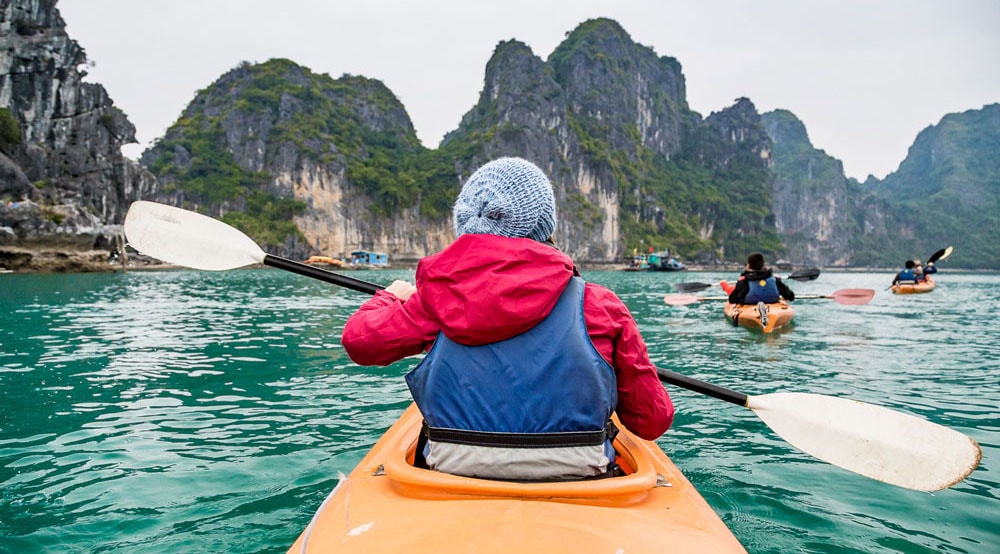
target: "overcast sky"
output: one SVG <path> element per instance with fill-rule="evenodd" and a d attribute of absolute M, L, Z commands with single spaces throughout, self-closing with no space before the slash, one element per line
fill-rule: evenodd
<path fill-rule="evenodd" d="M 616 20 L 636 42 L 681 62 L 690 107 L 705 116 L 732 105 L 737 97 L 748 97 L 761 113 L 780 108 L 792 111 L 805 123 L 814 146 L 843 161 L 847 175 L 864 180 L 869 173 L 881 178 L 897 168 L 918 133 L 946 115 L 1000 102 L 1000 0 L 656 0 L 568 1 L 384 0 L 59 0 L 69 36 L 80 43 L 92 64 L 86 81 L 101 83 L 136 127 L 139 144 L 123 149 L 133 158 L 166 131 L 197 92 L 243 61 L 262 62 L 279 56 L 335 78 L 347 73 L 382 80 L 403 103 L 424 145 L 434 148 L 476 102 L 483 85 L 485 67 L 499 41 L 516 39 L 527 44 L 537 56 L 545 60 L 566 34 L 588 18 L 607 17 Z"/>

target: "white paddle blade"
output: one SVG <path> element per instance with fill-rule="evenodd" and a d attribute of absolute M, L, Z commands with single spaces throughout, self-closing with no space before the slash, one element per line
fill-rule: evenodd
<path fill-rule="evenodd" d="M 171 264 L 203 270 L 227 270 L 263 262 L 265 254 L 256 243 L 242 232 L 222 222 L 198 213 L 167 205 L 146 201 L 135 201 L 129 208 L 124 223 L 124 230 L 128 244 L 141 253 Z"/>
<path fill-rule="evenodd" d="M 681 306 L 691 304 L 698 301 L 700 297 L 694 295 L 684 294 L 668 294 L 664 296 L 664 301 L 667 305 L 676 306 Z"/>
<path fill-rule="evenodd" d="M 981 449 L 973 439 L 949 428 L 912 416 L 881 407 L 848 399 L 804 393 L 773 393 L 749 398 L 747 404 L 772 430 L 795 447 L 822 460 L 859 474 L 908 489 L 934 491 L 949 487 L 963 480 L 974 470 L 981 460 Z"/>

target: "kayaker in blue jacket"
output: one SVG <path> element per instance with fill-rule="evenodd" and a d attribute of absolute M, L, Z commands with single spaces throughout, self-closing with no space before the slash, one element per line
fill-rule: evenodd
<path fill-rule="evenodd" d="M 912 260 L 907 260 L 905 263 L 905 267 L 897 273 L 892 282 L 892 286 L 894 286 L 901 282 L 917 282 L 917 276 L 914 270 L 916 263 Z"/>
<path fill-rule="evenodd" d="M 915 262 L 914 272 L 916 281 L 921 282 L 925 282 L 929 279 L 929 275 L 936 273 L 937 269 L 934 262 L 929 262 L 926 267 L 923 267 L 921 261 L 918 259 L 913 261 Z"/>
<path fill-rule="evenodd" d="M 748 256 L 745 268 L 734 287 L 729 293 L 729 302 L 735 304 L 757 304 L 762 302 L 768 304 L 778 302 L 782 297 L 787 301 L 793 301 L 795 297 L 794 292 L 778 277 L 774 276 L 771 268 L 767 267 L 765 257 L 760 252 L 754 252 Z"/>

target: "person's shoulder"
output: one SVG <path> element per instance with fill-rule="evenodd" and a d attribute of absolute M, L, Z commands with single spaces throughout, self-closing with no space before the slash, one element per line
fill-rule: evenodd
<path fill-rule="evenodd" d="M 606 287 L 605 286 L 590 282 L 586 282 L 585 288 L 586 293 L 591 296 L 594 300 L 620 303 L 622 302 L 616 293 Z"/>
<path fill-rule="evenodd" d="M 612 291 L 604 286 L 588 282 L 586 283 L 584 303 L 585 312 L 592 315 L 599 313 L 612 320 L 619 320 L 624 317 L 631 318 L 631 314 L 624 302 Z"/>

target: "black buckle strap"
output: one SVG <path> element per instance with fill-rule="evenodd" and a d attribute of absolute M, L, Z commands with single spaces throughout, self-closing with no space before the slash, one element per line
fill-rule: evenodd
<path fill-rule="evenodd" d="M 538 448 L 592 446 L 604 444 L 604 440 L 613 440 L 619 429 L 609 420 L 604 429 L 593 431 L 541 433 L 512 433 L 476 431 L 436 428 L 425 425 L 424 429 L 429 439 L 434 441 L 477 446 L 518 448 Z"/>

